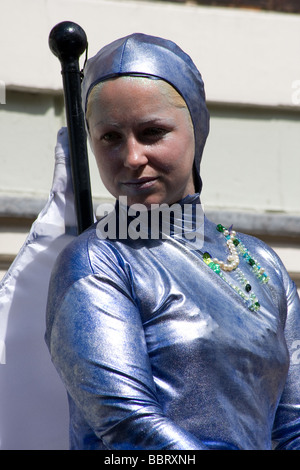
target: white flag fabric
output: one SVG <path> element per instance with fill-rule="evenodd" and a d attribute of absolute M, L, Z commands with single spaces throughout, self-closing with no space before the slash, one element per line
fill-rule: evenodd
<path fill-rule="evenodd" d="M 73 193 L 69 161 L 67 128 L 63 128 L 58 132 L 57 143 L 55 149 L 55 164 L 53 182 L 48 201 L 34 223 L 24 244 L 12 265 L 0 283 L 0 450 L 59 450 L 68 449 L 68 404 L 65 390 L 52 363 L 44 340 L 45 328 L 45 315 L 49 280 L 51 271 L 58 254 L 76 235 L 76 219 L 73 200 Z"/>

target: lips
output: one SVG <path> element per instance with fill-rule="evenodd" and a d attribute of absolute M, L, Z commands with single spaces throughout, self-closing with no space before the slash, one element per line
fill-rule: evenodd
<path fill-rule="evenodd" d="M 154 185 L 157 180 L 157 177 L 142 177 L 140 178 L 133 179 L 123 182 L 122 184 L 128 188 L 135 189 L 144 189 L 149 188 Z"/>

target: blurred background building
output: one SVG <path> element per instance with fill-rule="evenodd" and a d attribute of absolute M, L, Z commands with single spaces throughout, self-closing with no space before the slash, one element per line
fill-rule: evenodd
<path fill-rule="evenodd" d="M 257 236 L 271 245 L 283 259 L 292 277 L 300 288 L 300 24 L 300 6 L 297 0 L 210 1 L 116 0 L 2 0 L 0 19 L 0 142 L 0 279 L 22 245 L 33 221 L 46 202 L 51 185 L 54 165 L 54 148 L 58 129 L 65 124 L 65 119 L 60 64 L 50 51 L 48 45 L 49 32 L 59 21 L 70 20 L 79 23 L 87 33 L 89 44 L 89 56 L 93 55 L 106 43 L 133 32 L 144 32 L 173 40 L 191 55 L 202 74 L 206 87 L 207 102 L 211 115 L 211 130 L 203 156 L 202 173 L 204 184 L 202 199 L 206 213 L 214 221 Z M 90 153 L 90 164 L 94 206 L 111 198 L 99 179 L 93 157 Z"/>

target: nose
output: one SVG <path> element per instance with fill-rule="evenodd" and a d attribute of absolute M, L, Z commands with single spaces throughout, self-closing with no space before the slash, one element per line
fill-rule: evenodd
<path fill-rule="evenodd" d="M 126 145 L 124 149 L 124 166 L 131 169 L 137 169 L 142 166 L 146 165 L 148 161 L 145 151 L 145 146 L 140 142 L 133 136 L 129 136 L 127 140 Z"/>

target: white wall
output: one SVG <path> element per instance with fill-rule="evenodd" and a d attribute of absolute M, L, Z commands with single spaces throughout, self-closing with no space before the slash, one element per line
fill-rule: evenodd
<path fill-rule="evenodd" d="M 46 197 L 51 183 L 56 132 L 64 119 L 64 111 L 55 109 L 55 94 L 61 93 L 62 86 L 59 62 L 48 49 L 48 35 L 53 26 L 63 20 L 74 20 L 84 28 L 88 36 L 90 56 L 109 41 L 135 31 L 140 31 L 173 39 L 193 57 L 205 80 L 207 97 L 212 116 L 211 130 L 203 160 L 202 172 L 204 181 L 203 201 L 208 208 L 221 208 L 249 211 L 278 211 L 299 214 L 300 187 L 297 182 L 300 171 L 300 140 L 298 136 L 299 119 L 298 88 L 293 89 L 300 79 L 300 16 L 226 8 L 214 8 L 162 2 L 99 0 L 4 0 L 0 18 L 0 59 L 2 66 L 0 79 L 6 84 L 7 94 L 6 104 L 0 106 L 1 171 L 0 176 L 0 196 L 31 195 L 35 197 Z M 90 162 L 94 197 L 99 198 L 109 197 L 98 177 L 97 170 L 91 155 Z M 244 112 L 239 112 L 236 106 L 246 105 Z M 265 114 L 259 114 L 258 109 L 268 110 Z M 214 106 L 224 105 L 223 111 Z M 253 106 L 254 112 L 248 106 Z"/>
<path fill-rule="evenodd" d="M 19 211 L 19 215 L 31 210 L 29 200 L 37 201 L 33 206 L 38 207 L 47 197 L 51 185 L 54 160 L 54 148 L 57 130 L 65 123 L 60 65 L 49 49 L 48 39 L 51 28 L 60 21 L 69 20 L 79 23 L 87 33 L 89 44 L 89 57 L 107 42 L 136 31 L 163 36 L 176 42 L 193 57 L 204 78 L 208 103 L 211 113 L 211 129 L 203 157 L 202 170 L 204 185 L 202 200 L 207 210 L 235 215 L 237 221 L 250 220 L 247 214 L 257 214 L 276 223 L 277 214 L 291 220 L 295 227 L 300 227 L 300 146 L 299 131 L 300 103 L 300 15 L 295 15 L 227 8 L 216 8 L 161 2 L 97 0 L 2 0 L 0 20 L 0 82 L 6 84 L 6 104 L 0 104 L 0 212 Z M 300 272 L 300 241 L 298 236 L 290 241 L 294 247 L 277 246 L 293 272 Z M 97 200 L 110 197 L 99 179 L 93 156 L 89 155 L 93 195 Z M 6 240 L 11 240 L 11 227 L 3 227 L 0 253 L 16 252 L 24 234 L 21 229 L 15 249 Z"/>
<path fill-rule="evenodd" d="M 57 130 L 65 123 L 60 65 L 49 49 L 48 39 L 51 28 L 60 21 L 69 20 L 79 23 L 87 33 L 89 44 L 89 57 L 109 41 L 135 31 L 164 36 L 175 41 L 192 56 L 204 78 L 208 103 L 211 113 L 211 129 L 203 157 L 202 170 L 204 185 L 202 200 L 206 210 L 228 212 L 231 218 L 235 213 L 237 220 L 249 220 L 247 214 L 258 214 L 268 221 L 271 214 L 276 223 L 276 214 L 292 218 L 297 234 L 300 218 L 300 186 L 298 182 L 300 171 L 300 141 L 299 137 L 300 95 L 300 15 L 295 15 L 227 8 L 214 8 L 162 2 L 98 0 L 2 0 L 0 20 L 0 82 L 6 84 L 6 104 L 0 104 L 0 214 L 15 212 L 18 216 L 36 210 L 47 197 L 52 181 L 54 149 Z M 94 198 L 99 199 L 110 197 L 99 179 L 93 156 L 90 155 L 91 180 Z M 6 229 L 9 238 L 10 227 Z M 0 251 L 6 253 L 5 246 Z"/>
<path fill-rule="evenodd" d="M 56 90 L 62 89 L 58 63 L 48 50 L 48 35 L 52 27 L 57 23 L 64 20 L 71 20 L 79 23 L 86 31 L 89 41 L 89 52 L 91 56 L 102 46 L 108 42 L 124 35 L 138 31 L 166 37 L 174 40 L 190 54 L 203 74 L 206 84 L 208 100 L 220 102 L 251 103 L 262 105 L 275 105 L 292 106 L 292 84 L 296 79 L 300 80 L 299 61 L 300 47 L 300 15 L 294 15 L 226 8 L 214 8 L 164 2 L 152 2 L 101 0 L 4 0 L 5 10 L 2 9 L 0 19 L 2 79 L 10 87 Z"/>
<path fill-rule="evenodd" d="M 270 109 L 265 111 L 251 110 L 212 110 L 211 130 L 203 157 L 202 174 L 204 183 L 203 200 L 207 208 L 229 209 L 233 211 L 274 212 L 300 215 L 300 113 L 290 114 Z"/>

